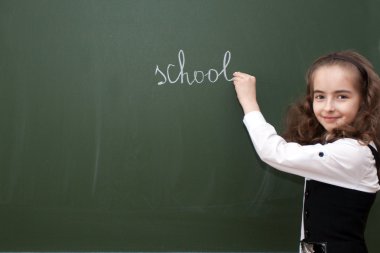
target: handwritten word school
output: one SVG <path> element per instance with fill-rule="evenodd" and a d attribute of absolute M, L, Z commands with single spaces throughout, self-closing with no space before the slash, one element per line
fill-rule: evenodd
<path fill-rule="evenodd" d="M 157 84 L 162 85 L 169 83 L 170 84 L 175 84 L 177 83 L 191 85 L 195 84 L 212 83 L 218 82 L 219 78 L 223 78 L 227 81 L 232 81 L 232 78 L 228 78 L 227 73 L 227 68 L 230 62 L 231 58 L 231 53 L 228 51 L 225 52 L 223 59 L 221 70 L 219 72 L 217 69 L 211 68 L 205 71 L 201 70 L 195 70 L 191 73 L 185 71 L 185 54 L 183 50 L 179 50 L 178 55 L 178 65 L 170 64 L 167 65 L 166 69 L 163 70 L 156 64 L 155 75 L 161 77 Z"/>

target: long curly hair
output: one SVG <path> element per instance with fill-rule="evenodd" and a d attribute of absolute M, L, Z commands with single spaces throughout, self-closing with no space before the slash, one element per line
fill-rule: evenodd
<path fill-rule="evenodd" d="M 365 57 L 354 51 L 348 50 L 328 54 L 319 58 L 312 64 L 307 72 L 306 77 L 307 88 L 305 96 L 299 101 L 289 107 L 285 122 L 285 129 L 283 136 L 286 140 L 299 143 L 305 145 L 310 144 L 332 142 L 341 138 L 353 138 L 358 140 L 364 145 L 368 145 L 372 140 L 380 149 L 380 79 L 372 65 Z M 315 71 L 321 67 L 336 65 L 357 73 L 357 81 L 360 88 L 361 96 L 361 105 L 354 121 L 335 129 L 331 133 L 327 133 L 323 126 L 319 123 L 313 111 L 313 82 Z"/>

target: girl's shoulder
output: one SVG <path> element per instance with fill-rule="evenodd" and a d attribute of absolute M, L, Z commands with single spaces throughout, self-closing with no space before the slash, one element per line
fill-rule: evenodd
<path fill-rule="evenodd" d="M 351 138 L 342 138 L 333 142 L 325 144 L 324 146 L 327 148 L 341 149 L 345 151 L 346 153 L 347 151 L 364 152 L 366 153 L 371 150 L 369 149 L 368 145 L 358 140 Z M 370 145 L 375 146 L 372 141 L 370 144 Z"/>
<path fill-rule="evenodd" d="M 323 157 L 327 172 L 325 177 L 321 176 L 322 179 L 320 181 L 348 188 L 372 193 L 377 192 L 380 188 L 378 182 L 377 171 L 374 156 L 368 146 L 355 139 L 347 138 L 343 138 L 327 144 L 323 145 L 325 156 Z"/>
<path fill-rule="evenodd" d="M 326 145 L 336 146 L 349 147 L 355 149 L 364 150 L 368 150 L 368 144 L 366 144 L 356 139 L 350 138 L 342 138 L 333 142 L 325 144 Z M 369 144 L 370 145 L 375 148 L 377 148 L 372 140 Z"/>
<path fill-rule="evenodd" d="M 335 157 L 339 157 L 340 159 L 349 160 L 355 165 L 359 166 L 367 163 L 371 163 L 373 159 L 373 155 L 369 147 L 365 144 L 355 139 L 349 138 L 343 138 L 335 141 L 331 143 L 325 144 L 324 147 L 329 154 Z M 375 146 L 372 142 L 370 145 Z"/>

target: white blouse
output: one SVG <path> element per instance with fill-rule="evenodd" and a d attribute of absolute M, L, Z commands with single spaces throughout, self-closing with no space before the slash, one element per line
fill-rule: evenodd
<path fill-rule="evenodd" d="M 280 136 L 276 132 L 273 126 L 267 123 L 260 111 L 254 111 L 245 115 L 243 120 L 258 155 L 264 162 L 277 169 L 285 172 L 322 182 L 342 187 L 370 193 L 374 193 L 380 190 L 374 158 L 372 153 L 368 146 L 360 144 L 357 140 L 349 138 L 344 138 L 328 144 L 302 145 L 292 142 L 287 142 Z"/>

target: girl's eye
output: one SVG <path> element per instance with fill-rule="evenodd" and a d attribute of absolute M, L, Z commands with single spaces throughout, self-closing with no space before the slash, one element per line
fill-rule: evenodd
<path fill-rule="evenodd" d="M 339 94 L 338 99 L 346 99 L 349 97 L 345 95 L 340 95 Z"/>
<path fill-rule="evenodd" d="M 323 99 L 325 97 L 322 95 L 315 95 L 314 99 L 319 100 Z"/>

